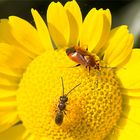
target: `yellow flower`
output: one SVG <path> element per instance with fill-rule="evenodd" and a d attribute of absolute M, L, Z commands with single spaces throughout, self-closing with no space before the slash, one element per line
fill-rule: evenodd
<path fill-rule="evenodd" d="M 140 139 L 139 129 L 140 131 L 140 96 L 139 92 L 140 84 L 139 68 L 140 49 L 132 49 L 134 40 L 133 35 L 129 33 L 126 25 L 120 26 L 111 30 L 111 16 L 110 11 L 101 9 L 97 10 L 95 8 L 91 9 L 83 21 L 80 9 L 75 0 L 66 3 L 63 7 L 59 2 L 50 4 L 47 11 L 47 20 L 48 28 L 36 10 L 32 10 L 32 14 L 36 25 L 36 29 L 25 20 L 15 16 L 10 16 L 9 19 L 1 19 L 0 26 L 0 93 L 0 130 L 1 132 L 0 139 L 5 140 L 78 140 L 99 140 L 103 139 L 110 140 Z M 66 49 L 74 46 L 79 46 L 82 48 L 88 48 L 88 53 L 95 56 L 100 59 L 100 70 L 93 69 L 95 68 L 90 66 L 90 71 L 82 65 L 75 67 L 78 63 L 71 60 L 66 53 Z M 65 95 L 69 93 L 65 111 L 60 111 L 58 107 L 60 98 L 63 94 L 63 89 Z M 58 125 L 55 121 L 59 111 L 64 115 L 61 125 Z M 64 88 L 63 88 L 61 79 L 63 79 Z M 55 49 L 53 48 L 55 44 Z M 78 86 L 74 88 L 77 84 Z"/>

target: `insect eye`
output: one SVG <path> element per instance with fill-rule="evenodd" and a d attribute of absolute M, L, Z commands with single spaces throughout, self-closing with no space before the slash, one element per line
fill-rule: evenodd
<path fill-rule="evenodd" d="M 75 53 L 76 51 L 74 47 L 69 47 L 71 48 L 67 48 L 66 51 L 67 55 L 69 55 L 71 53 Z"/>

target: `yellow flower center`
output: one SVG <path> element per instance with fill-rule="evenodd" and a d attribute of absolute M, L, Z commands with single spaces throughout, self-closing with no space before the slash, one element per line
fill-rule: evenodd
<path fill-rule="evenodd" d="M 86 68 L 81 66 L 75 67 L 76 63 L 69 59 L 65 52 L 62 50 L 58 50 L 60 51 L 47 52 L 36 58 L 28 67 L 22 78 L 18 91 L 17 98 L 19 115 L 24 125 L 28 131 L 35 135 L 49 139 L 56 140 L 96 140 L 103 139 L 112 129 L 116 123 L 120 116 L 121 110 L 121 104 L 122 100 L 119 82 L 117 78 L 114 70 L 110 68 L 101 68 L 101 72 L 98 72 L 92 68 L 89 72 Z M 66 94 L 74 87 L 79 84 L 79 86 L 72 90 L 68 96 L 68 100 L 66 104 L 66 109 L 62 112 L 64 116 L 63 121 L 61 125 L 56 125 L 55 120 L 56 116 L 59 110 L 58 105 L 60 100 L 60 96 L 62 96 L 62 86 L 61 77 L 63 78 L 64 84 L 64 94 Z"/>

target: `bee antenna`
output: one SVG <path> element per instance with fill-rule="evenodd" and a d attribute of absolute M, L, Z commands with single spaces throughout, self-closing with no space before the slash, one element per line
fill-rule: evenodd
<path fill-rule="evenodd" d="M 79 84 L 72 88 L 65 96 L 68 96 L 69 93 L 81 84 L 80 82 Z"/>
<path fill-rule="evenodd" d="M 62 94 L 64 97 L 64 85 L 63 78 L 61 76 L 62 88 Z"/>

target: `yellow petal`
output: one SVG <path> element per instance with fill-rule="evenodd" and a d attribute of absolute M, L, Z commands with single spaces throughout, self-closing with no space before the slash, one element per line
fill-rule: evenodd
<path fill-rule="evenodd" d="M 82 46 L 87 45 L 88 47 L 88 51 L 91 52 L 98 53 L 99 51 L 103 46 L 107 40 L 107 39 L 109 35 L 111 24 L 110 26 L 110 21 L 109 21 L 106 13 L 107 13 L 106 11 L 102 9 L 98 10 L 97 10 L 94 8 L 91 10 L 90 11 L 86 17 L 82 26 L 82 30 L 80 38 L 80 45 Z"/>
<path fill-rule="evenodd" d="M 140 138 L 140 131 L 139 133 L 140 128 L 140 124 L 139 123 L 135 123 L 135 122 L 123 117 L 122 116 L 117 124 L 117 127 L 121 129 L 120 137 L 123 137 L 121 135 L 123 134 L 121 133 L 126 133 L 127 134 L 131 133 L 133 135 L 133 139 L 138 139 L 139 140 Z"/>
<path fill-rule="evenodd" d="M 132 139 L 138 140 L 136 138 L 138 137 L 136 136 L 131 132 L 132 133 L 128 132 L 122 130 L 124 129 L 121 129 L 117 127 L 113 129 L 113 130 L 105 140 L 134 140 Z"/>
<path fill-rule="evenodd" d="M 134 39 L 133 35 L 128 33 L 127 26 L 121 26 L 116 28 L 111 31 L 110 38 L 107 44 L 107 48 L 104 55 L 104 61 L 112 67 L 117 67 L 121 66 L 125 61 L 126 64 L 126 59 L 127 61 L 131 53 L 134 41 Z"/>
<path fill-rule="evenodd" d="M 14 38 L 11 33 L 11 28 L 9 24 L 9 20 L 7 19 L 1 19 L 0 22 L 0 42 L 5 43 L 13 44 L 17 44 L 16 40 Z"/>
<path fill-rule="evenodd" d="M 41 54 L 44 50 L 44 49 L 40 40 L 40 38 L 37 31 L 36 31 L 34 27 L 25 20 L 15 16 L 10 16 L 9 19 L 9 23 L 11 27 L 11 32 L 14 37 L 18 43 L 22 45 L 24 48 L 33 53 L 36 55 L 37 55 Z"/>
<path fill-rule="evenodd" d="M 105 44 L 107 41 L 108 40 L 111 27 L 111 14 L 109 9 L 104 10 L 100 9 L 100 11 L 101 11 L 103 15 L 102 14 L 103 18 L 102 31 L 102 32 L 98 43 L 95 47 L 93 51 L 93 52 L 98 53 L 104 53 L 100 51 L 104 51 L 105 49 Z M 94 48 L 92 47 L 94 43 L 95 40 L 93 39 L 90 45 L 91 46 L 91 50 Z"/>
<path fill-rule="evenodd" d="M 35 136 L 34 135 L 30 135 L 26 140 L 35 140 Z"/>
<path fill-rule="evenodd" d="M 41 140 L 39 139 L 35 139 L 35 135 L 30 133 L 30 132 L 26 130 L 22 136 L 22 140 Z"/>
<path fill-rule="evenodd" d="M 31 8 L 31 12 L 35 22 L 36 26 L 40 39 L 42 42 L 43 46 L 46 51 L 50 50 L 53 51 L 54 50 L 52 44 L 48 30 L 47 26 L 40 15 L 39 14 L 36 10 L 32 9 Z"/>
<path fill-rule="evenodd" d="M 11 87 L 15 88 L 18 87 L 19 79 L 11 76 L 2 74 L 0 72 L 0 87 Z"/>
<path fill-rule="evenodd" d="M 49 139 L 45 137 L 41 137 L 40 140 L 47 140 Z"/>
<path fill-rule="evenodd" d="M 8 88 L 9 86 L 10 90 L 13 86 L 13 89 L 17 88 L 20 80 L 21 76 L 17 75 L 11 75 L 9 74 L 14 74 L 14 71 L 13 73 L 9 73 L 9 71 L 8 72 L 6 71 L 4 74 L 3 71 L 1 73 L 1 70 L 9 70 L 8 69 L 9 68 L 5 69 L 1 69 L 2 67 L 0 69 L 0 88 L 3 89 L 5 88 L 3 87 L 7 88 L 6 87 Z M 3 66 L 3 68 L 5 67 L 7 66 Z M 3 92 L 0 91 L 2 94 Z"/>
<path fill-rule="evenodd" d="M 0 43 L 0 58 L 1 64 L 4 64 L 12 68 L 26 69 L 27 65 L 33 60 L 25 54 L 22 50 L 14 46 L 4 43 Z"/>
<path fill-rule="evenodd" d="M 56 2 L 52 2 L 49 6 L 47 12 L 47 21 L 50 33 L 53 40 L 55 44 L 58 48 L 64 47 L 68 45 L 70 34 L 69 23 L 68 18 L 66 12 L 64 8 L 60 2 L 54 3 Z"/>
<path fill-rule="evenodd" d="M 22 136 L 22 140 L 52 140 L 52 138 L 50 138 L 43 136 L 36 135 L 32 133 L 28 132 L 30 131 L 25 131 L 24 135 Z"/>
<path fill-rule="evenodd" d="M 132 107 L 131 105 L 131 107 L 127 105 L 123 105 L 123 111 L 122 112 L 123 116 L 127 118 L 128 119 L 140 124 L 140 108 L 138 107 Z M 140 99 L 139 100 L 140 102 Z M 140 104 L 140 103 L 139 102 L 139 104 Z"/>
<path fill-rule="evenodd" d="M 17 102 L 15 101 L 0 101 L 0 111 L 8 111 L 15 110 L 17 106 Z"/>
<path fill-rule="evenodd" d="M 7 101 L 12 101 L 17 99 L 15 99 L 16 95 L 16 91 L 0 90 L 0 101 L 4 101 L 2 100 Z"/>
<path fill-rule="evenodd" d="M 9 90 L 0 90 L 0 112 L 15 111 L 17 108 L 16 95 L 16 91 L 11 91 L 13 90 L 9 91 L 11 90 L 7 91 Z"/>
<path fill-rule="evenodd" d="M 28 56 L 32 58 L 34 58 L 34 54 L 31 52 L 30 52 L 19 43 L 17 41 L 12 34 L 11 25 L 10 27 L 9 20 L 7 19 L 1 19 L 0 22 L 0 43 L 5 43 L 11 45 L 17 46 L 17 47 L 22 49 L 23 51 L 24 49 L 24 53 Z"/>
<path fill-rule="evenodd" d="M 140 109 L 140 95 L 139 97 L 131 96 L 123 95 L 123 105 L 126 105 L 132 107 L 139 107 Z"/>
<path fill-rule="evenodd" d="M 109 22 L 111 28 L 112 22 L 112 17 L 109 9 L 106 9 L 104 12 L 104 13 L 106 16 Z"/>
<path fill-rule="evenodd" d="M 23 72 L 24 72 L 27 67 L 27 65 L 33 60 L 23 52 L 21 49 L 11 45 L 4 43 L 0 43 L 0 87 L 2 87 L 2 85 L 13 86 L 15 89 L 18 85 L 18 84 Z"/>
<path fill-rule="evenodd" d="M 0 89 L 5 90 L 15 90 L 19 87 L 18 86 L 17 84 L 13 85 L 15 84 L 11 85 L 8 85 L 0 84 Z"/>
<path fill-rule="evenodd" d="M 122 89 L 122 94 L 127 96 L 134 97 L 140 97 L 140 89 Z"/>
<path fill-rule="evenodd" d="M 66 14 L 67 14 L 70 26 L 70 33 L 69 46 L 79 45 L 78 44 L 79 38 L 81 26 L 82 24 L 82 16 L 80 8 L 75 0 L 71 1 L 70 1 L 66 3 L 64 7 L 66 10 Z"/>
<path fill-rule="evenodd" d="M 25 130 L 26 129 L 22 126 L 24 125 L 16 125 L 18 126 L 14 126 L 10 128 L 6 131 L 0 134 L 0 140 L 23 140 L 21 138 Z"/>
<path fill-rule="evenodd" d="M 122 68 L 117 71 L 117 75 L 121 82 L 123 87 L 127 89 L 140 89 L 140 60 L 139 62 L 140 58 L 140 49 L 133 49 L 132 54 L 129 60 Z"/>
<path fill-rule="evenodd" d="M 1 132 L 9 128 L 13 125 L 19 121 L 17 111 L 10 111 L 6 112 L 3 112 L 5 113 L 0 112 L 0 132 Z"/>
<path fill-rule="evenodd" d="M 7 86 L 11 86 L 18 87 L 18 84 L 20 79 L 16 77 L 13 77 L 9 75 L 7 75 L 0 73 L 0 85 Z"/>
<path fill-rule="evenodd" d="M 1 63 L 0 68 L 0 75 L 5 75 L 14 77 L 18 79 L 21 78 L 22 75 L 19 73 L 14 71 L 9 67 L 6 65 L 2 65 Z"/>

